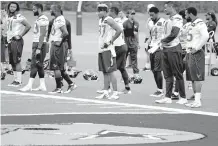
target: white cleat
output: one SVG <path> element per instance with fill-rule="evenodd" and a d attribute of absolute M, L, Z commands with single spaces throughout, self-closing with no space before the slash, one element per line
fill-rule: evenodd
<path fill-rule="evenodd" d="M 180 98 L 179 101 L 175 102 L 178 104 L 179 104 L 183 105 L 188 103 L 188 100 L 183 98 Z"/>
<path fill-rule="evenodd" d="M 109 98 L 109 92 L 105 90 L 103 90 L 104 92 L 100 95 L 95 97 L 96 99 L 100 99 Z"/>
<path fill-rule="evenodd" d="M 97 90 L 96 92 L 99 94 L 102 94 L 106 91 L 104 90 Z M 108 92 L 111 93 L 113 91 L 110 89 L 108 89 Z"/>
<path fill-rule="evenodd" d="M 119 93 L 120 92 L 114 91 L 112 95 L 108 98 L 109 100 L 114 99 L 116 100 L 119 99 L 119 95 L 118 97 Z"/>
<path fill-rule="evenodd" d="M 172 99 L 167 97 L 163 98 L 159 100 L 155 100 L 156 103 L 161 104 L 168 104 L 172 103 Z"/>
<path fill-rule="evenodd" d="M 46 87 L 42 87 L 40 86 L 34 89 L 31 90 L 35 91 L 47 91 Z"/>
<path fill-rule="evenodd" d="M 32 88 L 28 85 L 27 85 L 22 88 L 18 90 L 24 92 L 28 91 L 32 91 Z"/>
<path fill-rule="evenodd" d="M 194 101 L 194 102 L 186 104 L 187 107 L 196 108 L 198 108 L 202 106 L 201 102 L 198 102 Z"/>

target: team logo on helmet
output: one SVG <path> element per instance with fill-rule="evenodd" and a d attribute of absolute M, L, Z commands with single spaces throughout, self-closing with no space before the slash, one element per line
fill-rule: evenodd
<path fill-rule="evenodd" d="M 129 83 L 136 84 L 141 84 L 143 79 L 142 78 L 140 75 L 135 75 L 137 74 L 133 75 L 130 75 L 129 78 Z"/>
<path fill-rule="evenodd" d="M 83 78 L 86 80 L 98 80 L 98 76 L 97 73 L 96 73 L 92 70 L 86 70 L 83 74 Z"/>

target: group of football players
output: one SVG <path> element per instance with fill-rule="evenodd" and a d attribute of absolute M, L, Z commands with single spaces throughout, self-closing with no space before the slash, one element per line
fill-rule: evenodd
<path fill-rule="evenodd" d="M 145 49 L 150 67 L 147 62 L 145 69 L 150 68 L 154 76 L 154 80 L 158 90 L 150 96 L 163 97 L 155 102 L 160 104 L 171 103 L 173 98 L 178 99 L 177 103 L 185 105 L 189 107 L 201 107 L 201 94 L 202 82 L 205 78 L 205 57 L 203 47 L 209 38 L 209 34 L 205 22 L 197 17 L 197 11 L 195 7 L 190 7 L 177 13 L 174 2 L 170 1 L 165 3 L 165 13 L 170 16 L 167 20 L 159 16 L 159 9 L 154 5 L 150 3 L 147 7 L 149 18 L 147 22 L 147 26 L 149 33 L 145 40 Z M 118 99 L 121 93 L 127 94 L 131 94 L 130 84 L 130 78 L 126 70 L 126 62 L 129 54 L 130 59 L 130 64 L 133 70 L 134 75 L 133 79 L 135 83 L 140 83 L 142 80 L 139 75 L 138 62 L 137 56 L 139 47 L 139 41 L 138 37 L 139 25 L 135 18 L 136 13 L 133 9 L 128 10 L 127 14 L 115 7 L 109 7 L 105 4 L 99 4 L 97 8 L 99 19 L 99 32 L 98 61 L 99 71 L 103 72 L 104 84 L 103 89 L 97 91 L 100 95 L 95 98 L 100 99 L 104 98 L 111 99 Z M 67 26 L 69 26 L 69 21 L 64 18 L 63 11 L 59 5 L 52 5 L 50 10 L 51 14 L 54 18 L 49 22 L 47 16 L 43 14 L 43 5 L 39 3 L 33 5 L 33 13 L 37 18 L 34 24 L 30 77 L 27 85 L 18 90 L 27 91 L 35 90 L 47 91 L 44 77 L 45 73 L 43 63 L 47 52 L 50 48 L 50 58 L 49 69 L 53 71 L 56 84 L 55 90 L 48 93 L 63 93 L 62 86 L 62 78 L 68 83 L 68 89 L 64 92 L 69 93 L 77 87 L 71 79 L 66 71 L 66 62 L 67 54 L 71 54 L 71 39 L 69 36 L 71 33 Z M 11 1 L 8 5 L 7 29 L 2 36 L 2 47 L 7 44 L 8 50 L 9 62 L 12 67 L 14 75 L 14 81 L 9 86 L 19 87 L 22 82 L 22 75 L 21 60 L 23 48 L 23 36 L 29 31 L 31 27 L 26 18 L 19 13 L 19 4 Z M 186 80 L 191 82 L 194 94 L 191 98 L 193 102 L 189 103 L 186 95 L 183 74 L 186 70 Z M 118 69 L 121 73 L 125 88 L 122 92 L 119 92 L 117 86 L 117 78 L 114 72 Z M 38 88 L 34 89 L 31 87 L 38 72 L 40 80 L 40 84 Z M 7 59 L 7 53 L 2 51 L 1 54 L 3 63 Z M 165 96 L 163 90 L 163 75 L 166 83 Z M 175 89 L 173 94 L 174 80 L 175 78 Z M 0 70 L 3 71 L 3 65 Z"/>

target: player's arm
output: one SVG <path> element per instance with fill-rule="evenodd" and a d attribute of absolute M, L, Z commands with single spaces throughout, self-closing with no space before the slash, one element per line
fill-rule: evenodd
<path fill-rule="evenodd" d="M 201 37 L 197 44 L 195 49 L 193 50 L 197 50 L 195 51 L 202 49 L 202 48 L 206 43 L 209 38 L 209 34 L 207 30 L 207 27 L 204 22 L 200 22 L 202 23 L 198 25 L 200 25 L 198 29 L 200 34 L 201 34 Z"/>
<path fill-rule="evenodd" d="M 21 22 L 25 27 L 24 31 L 19 35 L 22 37 L 28 32 L 31 28 L 30 24 L 28 23 L 26 19 L 25 19 Z"/>
<path fill-rule="evenodd" d="M 49 20 L 48 30 L 47 37 L 46 41 L 48 42 L 50 35 L 52 27 L 54 20 L 53 18 L 50 22 Z"/>
<path fill-rule="evenodd" d="M 62 33 L 62 41 L 60 43 L 60 47 L 62 44 L 67 38 L 69 34 L 67 30 L 66 25 L 64 25 L 60 27 L 60 29 Z"/>
<path fill-rule="evenodd" d="M 40 35 L 39 40 L 38 49 L 41 49 L 45 38 L 46 36 L 46 26 L 40 26 Z"/>
<path fill-rule="evenodd" d="M 208 28 L 208 32 L 214 31 L 216 28 L 216 23 L 213 21 L 208 25 L 207 30 Z"/>
<path fill-rule="evenodd" d="M 66 21 L 66 25 L 68 33 L 69 33 L 68 38 L 68 49 L 72 49 L 71 42 L 71 23 L 68 21 Z"/>
<path fill-rule="evenodd" d="M 135 25 L 137 26 L 135 27 L 134 25 L 134 32 L 133 32 L 136 39 L 138 45 L 139 45 L 139 35 L 138 30 L 139 32 L 139 26 L 138 21 Z M 138 47 L 139 47 L 140 46 L 138 46 Z"/>
<path fill-rule="evenodd" d="M 170 35 L 169 35 L 163 39 L 162 38 L 161 43 L 166 44 L 172 41 L 179 35 L 180 29 L 179 27 L 173 26 L 171 31 Z"/>
<path fill-rule="evenodd" d="M 112 38 L 111 43 L 113 44 L 114 41 L 119 37 L 122 32 L 122 30 L 116 22 L 112 19 L 107 19 L 107 24 L 113 28 L 116 32 L 114 36 Z"/>

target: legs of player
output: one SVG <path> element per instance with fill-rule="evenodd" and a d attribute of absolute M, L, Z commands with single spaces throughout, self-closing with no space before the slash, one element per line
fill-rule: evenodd
<path fill-rule="evenodd" d="M 67 91 L 63 92 L 65 93 L 69 93 L 77 87 L 75 83 L 71 80 L 65 69 L 61 71 L 61 75 L 66 82 L 68 83 L 68 87 Z"/>
<path fill-rule="evenodd" d="M 62 83 L 61 71 L 57 69 L 55 70 L 54 71 L 54 75 L 56 83 L 56 87 L 55 90 L 51 91 L 53 92 L 48 92 L 52 94 L 59 93 L 63 93 L 63 91 L 61 87 L 62 87 L 61 81 Z"/>
<path fill-rule="evenodd" d="M 138 48 L 129 48 L 130 52 L 130 55 L 132 63 L 133 73 L 135 74 L 139 74 L 138 63 L 138 62 L 137 58 L 138 60 L 137 56 L 138 52 Z"/>
<path fill-rule="evenodd" d="M 161 71 L 152 71 L 154 76 L 155 82 L 157 86 L 157 91 L 151 95 L 149 96 L 158 97 L 162 97 L 163 95 L 163 79 Z"/>
<path fill-rule="evenodd" d="M 112 82 L 113 91 L 112 95 L 107 99 L 119 99 L 117 87 L 117 81 L 114 71 L 110 73 L 109 72 L 110 80 L 111 84 Z"/>
<path fill-rule="evenodd" d="M 146 49 L 145 51 L 146 55 L 145 62 L 145 68 L 144 66 L 143 71 L 149 71 L 151 67 L 150 62 L 150 55 Z"/>

